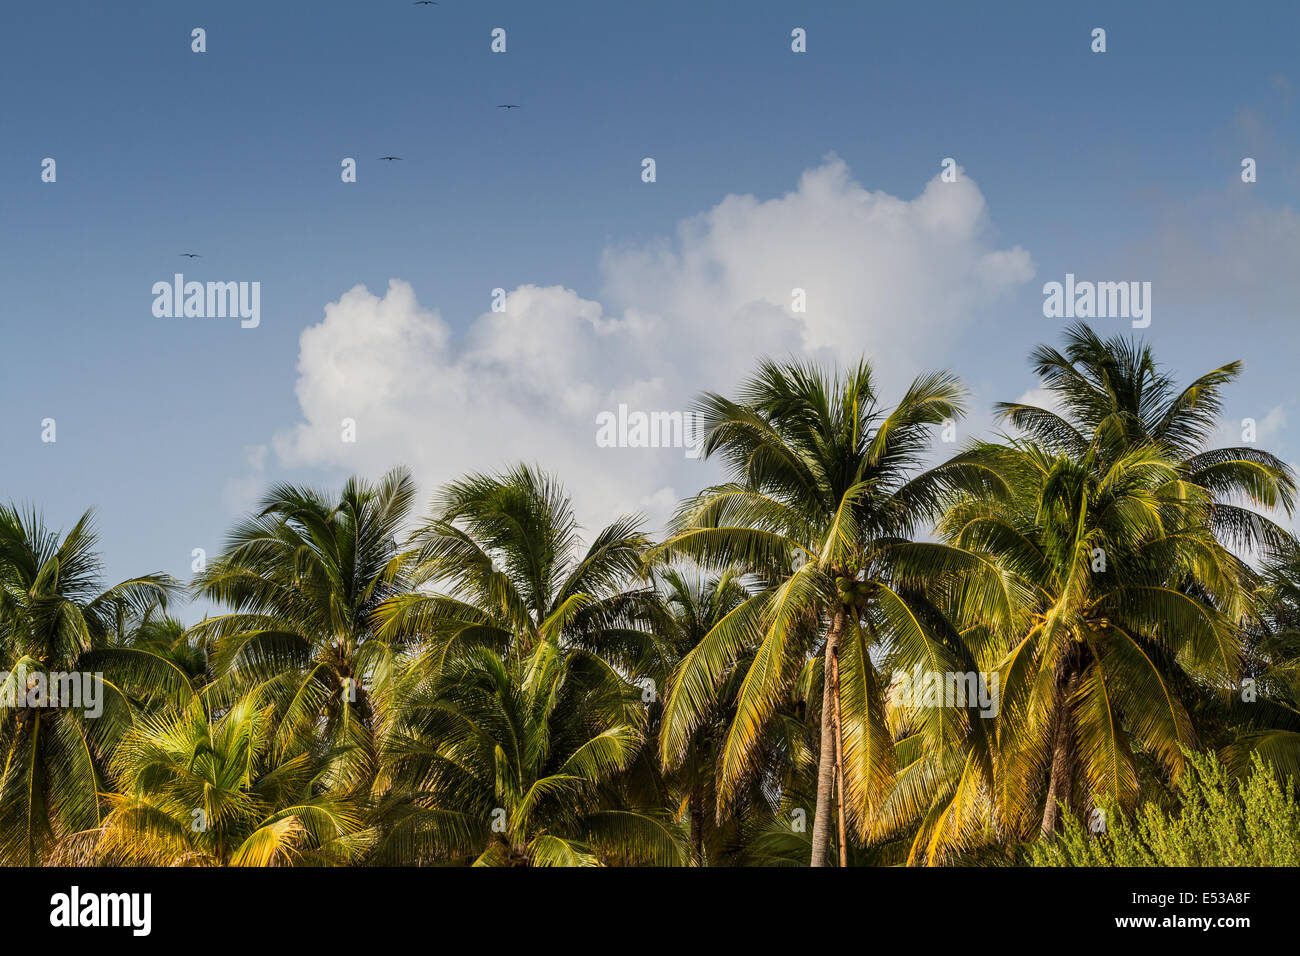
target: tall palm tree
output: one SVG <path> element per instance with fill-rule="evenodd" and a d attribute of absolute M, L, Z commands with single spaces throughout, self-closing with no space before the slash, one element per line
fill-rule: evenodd
<path fill-rule="evenodd" d="M 211 665 L 219 679 L 209 695 L 226 704 L 255 689 L 274 701 L 280 718 L 276 733 L 277 747 L 293 748 L 298 737 L 318 727 L 337 752 L 335 771 L 346 784 L 361 785 L 375 773 L 375 710 L 405 635 L 379 636 L 376 611 L 387 599 L 404 591 L 398 542 L 417 489 L 406 469 L 394 469 L 375 484 L 351 477 L 337 497 L 291 485 L 275 485 L 261 502 L 259 512 L 236 525 L 222 554 L 194 579 L 194 593 L 231 608 L 231 612 L 204 619 L 195 632 L 213 647 Z"/>
<path fill-rule="evenodd" d="M 764 361 L 734 400 L 709 392 L 697 403 L 705 456 L 722 458 L 732 479 L 683 502 L 669 539 L 657 551 L 663 558 L 684 555 L 711 567 L 739 566 L 757 579 L 756 593 L 719 621 L 684 659 L 665 705 L 661 743 L 666 765 L 679 761 L 716 706 L 730 668 L 747 661 L 720 759 L 719 800 L 725 806 L 752 773 L 765 726 L 796 687 L 821 687 L 819 766 L 810 863 L 826 866 L 834 818 L 842 863 L 846 856 L 846 811 L 860 837 L 894 770 L 893 742 L 884 723 L 881 678 L 869 653 L 873 643 L 890 642 L 908 660 L 936 662 L 943 652 L 928 623 L 922 584 L 967 564 L 966 557 L 943 544 L 911 541 L 937 507 L 950 480 L 944 470 L 919 471 L 933 427 L 961 416 L 962 387 L 954 376 L 941 372 L 917 378 L 892 410 L 879 404 L 870 368 L 865 362 L 835 375 L 807 364 Z"/>
<path fill-rule="evenodd" d="M 130 719 L 130 687 L 113 680 L 115 667 L 128 678 L 150 677 L 160 690 L 188 684 L 157 658 L 145 652 L 124 652 L 114 645 L 135 619 L 168 600 L 176 584 L 165 574 L 144 575 L 103 590 L 97 537 L 89 510 L 62 536 L 46 527 L 38 514 L 0 505 L 0 670 L 5 671 L 0 693 L 0 749 L 3 753 L 3 775 L 0 779 L 0 862 L 33 866 L 45 858 L 53 842 L 68 833 L 94 825 L 101 818 L 101 791 L 106 789 L 104 760 Z M 33 701 L 26 692 L 40 679 L 55 674 L 85 675 L 94 681 L 103 706 L 91 709 L 49 705 L 57 701 Z"/>
<path fill-rule="evenodd" d="M 648 543 L 637 516 L 622 517 L 597 532 L 585 545 L 570 500 L 557 480 L 525 464 L 498 475 L 473 475 L 447 485 L 436 494 L 431 517 L 416 529 L 402 562 L 409 590 L 391 597 L 380 610 L 384 634 L 416 636 L 419 644 L 405 659 L 394 697 L 407 700 L 460 693 L 445 682 L 449 672 L 462 681 L 490 680 L 493 694 L 541 693 L 530 674 L 551 653 L 556 663 L 545 665 L 552 691 L 563 685 L 573 697 L 589 678 L 603 700 L 615 691 L 637 702 L 637 720 L 624 716 L 621 696 L 615 711 L 597 710 L 582 733 L 603 733 L 609 721 L 622 728 L 615 737 L 636 743 L 617 755 L 619 769 L 628 769 L 641 752 L 644 715 L 634 675 L 662 669 L 663 649 L 645 624 L 653 596 L 644 580 L 642 556 Z M 427 821 L 427 801 L 438 798 L 422 787 L 401 787 L 392 781 L 411 779 L 405 764 L 392 764 L 375 790 L 382 817 L 390 823 L 408 813 L 413 821 Z M 623 774 L 621 799 L 630 807 L 656 806 L 662 788 L 652 774 Z M 555 769 L 544 753 L 532 756 L 516 755 L 512 771 L 520 782 Z M 533 862 L 560 862 L 544 853 L 560 846 L 545 840 L 524 855 Z M 400 751 L 410 734 L 410 725 L 395 721 L 385 726 Z M 599 785 L 605 799 L 611 794 L 606 766 L 578 789 Z M 532 818 L 531 803 L 510 818 L 522 826 Z M 513 846 L 519 853 L 532 844 L 517 832 Z M 570 829 L 573 847 L 586 846 L 587 837 Z M 508 708 L 515 706 L 502 697 L 490 706 Z M 536 732 L 551 735 L 549 717 Z M 577 849 L 569 862 L 589 859 Z M 390 832 L 405 834 L 411 827 L 390 827 Z"/>
<path fill-rule="evenodd" d="M 1139 797 L 1143 759 L 1173 779 L 1182 770 L 1183 750 L 1197 742 L 1186 704 L 1197 679 L 1225 685 L 1240 667 L 1240 638 L 1236 623 L 1244 612 L 1246 578 L 1241 563 L 1218 542 L 1206 523 L 1212 500 L 1159 445 L 1149 444 L 1099 458 L 1094 449 L 1077 458 L 1028 442 L 976 445 L 958 459 L 999 476 L 1002 494 L 970 494 L 957 501 L 943 518 L 939 532 L 957 548 L 995 558 L 998 572 L 966 575 L 954 598 L 955 612 L 984 663 L 1000 676 L 1000 708 L 997 718 L 997 806 L 1004 833 L 1027 837 L 1029 819 L 1039 819 L 1043 835 L 1055 832 L 1061 807 L 1072 808 L 1103 802 L 1131 808 Z"/>
<path fill-rule="evenodd" d="M 1002 403 L 997 407 L 1005 419 L 1047 448 L 1102 469 L 1130 450 L 1154 446 L 1178 465 L 1180 479 L 1204 492 L 1204 521 L 1226 545 L 1266 557 L 1286 553 L 1294 539 L 1282 528 L 1256 508 L 1277 509 L 1290 516 L 1295 505 L 1296 483 L 1290 467 L 1269 452 L 1249 445 L 1223 448 L 1209 447 L 1221 415 L 1223 389 L 1239 375 L 1243 364 L 1234 361 L 1207 372 L 1182 388 L 1154 359 L 1150 346 L 1118 336 L 1103 340 L 1082 322 L 1067 330 L 1065 352 L 1041 345 L 1032 354 L 1035 371 L 1052 394 L 1058 411 L 1017 403 Z M 1217 693 L 1202 697 L 1201 709 L 1246 729 L 1236 749 L 1261 744 L 1271 756 L 1300 767 L 1300 756 L 1281 754 L 1294 748 L 1285 733 L 1259 733 L 1261 723 L 1278 717 L 1290 726 L 1286 712 L 1272 710 L 1273 704 L 1241 709 L 1229 687 L 1220 686 Z M 1248 633 L 1259 620 L 1249 604 L 1237 607 Z M 1241 566 L 1242 587 L 1249 586 L 1250 570 Z"/>
<path fill-rule="evenodd" d="M 1081 459 L 1090 447 L 1098 467 L 1105 467 L 1129 449 L 1155 444 L 1180 465 L 1183 479 L 1209 491 L 1208 521 L 1226 543 L 1266 552 L 1286 545 L 1289 534 L 1274 522 L 1245 505 L 1282 509 L 1289 517 L 1294 506 L 1296 487 L 1292 471 L 1282 460 L 1262 449 L 1246 445 L 1221 448 L 1208 447 L 1220 420 L 1223 388 L 1239 376 L 1243 364 L 1236 360 L 1203 374 L 1182 388 L 1155 360 L 1150 345 L 1117 336 L 1103 340 L 1084 322 L 1068 328 L 1064 352 L 1042 344 L 1031 354 L 1032 367 L 1056 400 L 1057 410 L 1021 403 L 1001 402 L 996 407 L 1003 418 L 1047 448 Z"/>
<path fill-rule="evenodd" d="M 183 709 L 145 716 L 125 734 L 112 762 L 121 790 L 110 797 L 112 809 L 98 827 L 66 837 L 59 849 L 58 863 L 107 866 L 271 866 L 341 864 L 359 860 L 370 841 L 358 808 L 326 786 L 330 757 L 319 740 L 308 741 L 298 753 L 285 753 L 274 745 L 275 706 L 261 703 L 258 693 L 248 694 L 217 718 L 209 714 L 198 697 Z"/>
<path fill-rule="evenodd" d="M 402 711 L 385 744 L 386 763 L 398 787 L 378 807 L 385 835 L 376 855 L 377 862 L 469 862 L 481 866 L 589 866 L 643 863 L 678 866 L 684 858 L 682 833 L 661 809 L 630 805 L 614 779 L 630 767 L 641 746 L 645 715 L 638 691 L 598 656 L 581 648 L 564 648 L 554 634 L 504 656 L 485 646 L 460 644 L 450 648 L 439 671 L 418 670 L 419 681 L 407 690 Z"/>

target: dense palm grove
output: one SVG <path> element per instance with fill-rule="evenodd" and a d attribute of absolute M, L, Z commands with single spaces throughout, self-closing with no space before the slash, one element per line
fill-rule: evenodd
<path fill-rule="evenodd" d="M 1024 862 L 1067 834 L 1077 847 L 1096 837 L 1085 825 L 1100 808 L 1122 820 L 1177 803 L 1182 777 L 1211 754 L 1227 774 L 1272 773 L 1285 801 L 1300 767 L 1300 548 L 1274 517 L 1290 516 L 1297 488 L 1287 465 L 1255 446 L 1213 448 L 1223 391 L 1241 371 L 1235 362 L 1180 384 L 1140 344 L 1074 327 L 1062 352 L 1043 345 L 1031 357 L 1053 407 L 999 404 L 1004 433 L 937 458 L 936 433 L 966 411 L 963 384 L 949 373 L 923 374 L 899 397 L 879 396 L 866 362 L 837 370 L 764 361 L 734 395 L 704 394 L 696 407 L 707 453 L 727 479 L 682 502 L 665 537 L 652 540 L 636 515 L 582 530 L 559 479 L 529 465 L 448 483 L 422 511 L 411 476 L 397 469 L 375 483 L 353 478 L 337 494 L 277 485 L 188 589 L 221 611 L 188 628 L 168 613 L 182 586 L 159 573 L 104 588 L 91 516 L 60 533 L 23 508 L 0 508 L 0 651 L 7 695 L 0 707 L 0 859 L 11 865 L 866 865 Z M 15 692 L 37 671 L 102 674 L 102 713 L 32 704 Z M 989 674 L 1001 692 L 995 714 L 973 700 L 938 706 L 901 692 L 900 674 Z"/>

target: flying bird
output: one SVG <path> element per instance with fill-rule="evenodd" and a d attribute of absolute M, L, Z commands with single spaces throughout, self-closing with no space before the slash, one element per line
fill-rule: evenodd
<path fill-rule="evenodd" d="M 404 159 L 402 157 L 390 156 L 383 157 L 379 157 L 378 160 L 385 160 L 389 161 L 400 160 Z"/>
<path fill-rule="evenodd" d="M 436 0 L 414 0 L 414 5 L 438 5 Z"/>
<path fill-rule="evenodd" d="M 510 109 L 515 108 L 519 108 L 519 104 L 499 104 L 498 108 Z"/>
<path fill-rule="evenodd" d="M 183 253 L 179 256 L 185 257 L 196 258 L 202 256 L 199 254 L 187 253 Z"/>

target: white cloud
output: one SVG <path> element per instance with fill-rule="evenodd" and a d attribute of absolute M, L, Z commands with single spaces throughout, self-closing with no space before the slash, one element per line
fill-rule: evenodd
<path fill-rule="evenodd" d="M 598 306 L 561 287 L 522 286 L 509 294 L 506 313 L 480 315 L 460 346 L 453 347 L 449 330 L 439 313 L 420 308 L 408 283 L 393 279 L 382 299 L 358 286 L 327 307 L 325 320 L 302 333 L 297 391 L 305 421 L 275 437 L 274 446 L 281 461 L 290 466 L 336 466 L 372 475 L 400 462 L 410 465 L 425 488 L 472 470 L 499 470 L 520 461 L 535 462 L 558 473 L 581 498 L 576 502 L 588 522 L 603 521 L 663 487 L 663 478 L 685 454 L 680 450 L 596 448 L 596 412 L 626 400 L 648 408 L 668 408 L 662 383 L 633 377 L 637 334 L 622 323 L 604 320 Z M 341 422 L 348 417 L 356 422 L 356 443 L 343 442 Z"/>
<path fill-rule="evenodd" d="M 865 190 L 851 179 L 845 163 L 832 158 L 805 173 L 794 191 L 772 200 L 730 195 L 712 209 L 680 225 L 675 239 L 609 250 L 602 260 L 605 306 L 561 286 L 519 286 L 508 294 L 506 312 L 479 314 L 458 339 L 438 311 L 420 306 L 409 284 L 394 278 L 382 298 L 358 285 L 326 307 L 324 320 L 301 333 L 296 392 L 304 420 L 274 436 L 273 446 L 282 465 L 325 466 L 375 474 L 397 463 L 409 464 L 425 488 L 460 474 L 531 460 L 560 475 L 588 526 L 640 506 L 657 523 L 669 514 L 679 491 L 696 489 L 717 476 L 712 467 L 688 460 L 682 449 L 597 448 L 595 415 L 624 403 L 645 411 L 685 409 L 700 388 L 730 389 L 760 355 L 803 354 L 841 363 L 867 353 L 892 395 L 918 370 L 944 364 L 948 343 L 958 328 L 1034 274 L 1029 254 L 1019 247 L 997 250 L 990 243 L 985 202 L 977 186 L 963 175 L 956 184 L 934 180 L 912 201 Z M 807 313 L 791 312 L 791 289 L 807 290 Z M 341 441 L 343 418 L 356 419 L 357 443 Z"/>
<path fill-rule="evenodd" d="M 779 198 L 763 201 L 751 196 L 728 196 L 714 208 L 679 225 L 676 240 L 608 251 L 604 258 L 607 299 L 675 338 L 672 360 L 689 359 L 712 386 L 725 387 L 750 367 L 755 354 L 813 352 L 834 360 L 865 353 L 877 359 L 882 374 L 895 363 L 930 365 L 961 323 L 1034 275 L 1030 255 L 1019 247 L 999 251 L 988 244 L 986 203 L 976 184 L 962 173 L 956 183 L 944 183 L 936 176 L 914 200 L 866 190 L 852 180 L 846 164 L 834 157 L 803 174 L 797 189 Z M 807 312 L 791 312 L 792 289 L 806 290 Z"/>

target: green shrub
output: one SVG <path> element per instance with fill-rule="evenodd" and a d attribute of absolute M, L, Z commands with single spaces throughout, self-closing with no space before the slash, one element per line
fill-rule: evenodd
<path fill-rule="evenodd" d="M 1093 835 L 1083 823 L 1069 815 L 1064 832 L 1053 841 L 1029 846 L 1026 863 L 1031 866 L 1145 866 L 1168 867 L 1221 866 L 1300 866 L 1300 807 L 1292 797 L 1290 781 L 1283 782 L 1254 754 L 1245 780 L 1234 778 L 1213 754 L 1189 754 L 1189 764 L 1178 785 L 1179 810 L 1171 814 L 1150 803 L 1130 817 L 1108 811 L 1106 832 Z"/>

